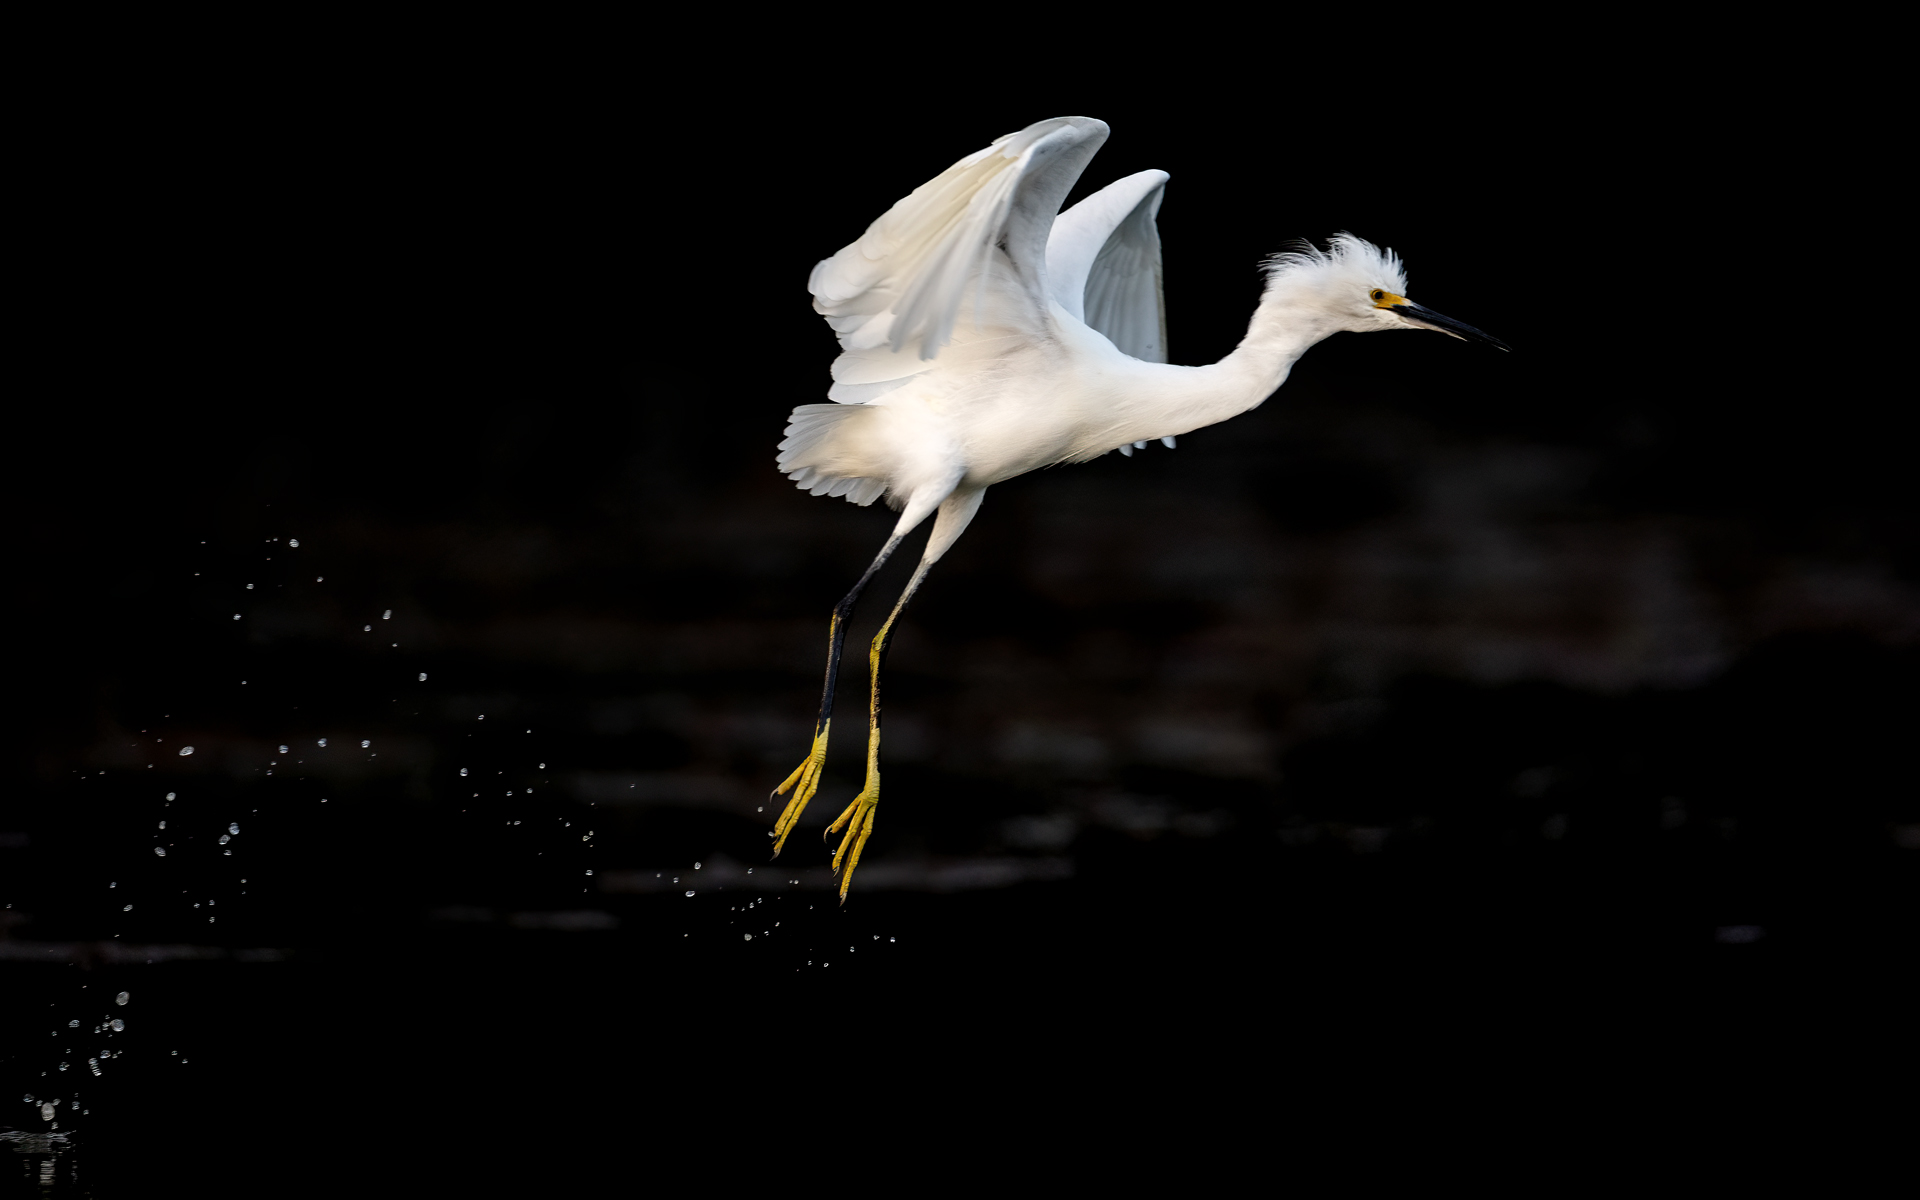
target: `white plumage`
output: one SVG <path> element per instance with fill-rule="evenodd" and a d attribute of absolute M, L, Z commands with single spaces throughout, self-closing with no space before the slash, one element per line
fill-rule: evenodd
<path fill-rule="evenodd" d="M 895 204 L 854 242 L 814 268 L 808 289 L 841 343 L 827 403 L 797 406 L 779 448 L 778 467 L 804 489 L 866 505 L 883 496 L 902 514 L 879 557 L 834 613 L 826 690 L 812 754 L 774 794 L 799 787 L 776 826 L 776 854 L 819 781 L 846 618 L 862 588 L 906 534 L 937 510 L 933 534 L 893 617 L 972 518 L 987 486 L 1044 466 L 1133 450 L 1245 412 L 1272 394 L 1307 348 L 1335 332 L 1425 328 L 1500 344 L 1483 333 L 1404 299 L 1405 275 L 1398 257 L 1348 233 L 1335 236 L 1326 250 L 1304 245 L 1268 260 L 1266 285 L 1244 340 L 1222 361 L 1202 367 L 1169 366 L 1157 216 L 1168 175 L 1147 170 L 1112 183 L 1063 213 L 1059 206 L 1109 132 L 1105 123 L 1082 116 L 1038 122 L 963 158 Z M 869 832 L 878 791 L 878 672 L 893 621 L 875 638 L 867 786 L 832 829 L 852 823 L 834 866 L 852 845 L 848 877 Z"/>

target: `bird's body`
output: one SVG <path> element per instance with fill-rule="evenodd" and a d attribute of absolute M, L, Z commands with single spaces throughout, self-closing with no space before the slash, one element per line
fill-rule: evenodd
<path fill-rule="evenodd" d="M 845 623 L 860 591 L 905 535 L 937 510 L 938 518 L 918 569 L 874 644 L 867 786 L 832 828 L 851 825 L 834 865 L 852 848 L 841 896 L 871 827 L 878 790 L 878 674 L 894 619 L 925 575 L 970 522 L 987 487 L 1043 467 L 1086 460 L 1213 424 L 1255 407 L 1283 383 L 1294 362 L 1311 346 L 1336 332 L 1420 327 L 1490 341 L 1494 339 L 1404 299 L 1405 279 L 1398 258 L 1348 234 L 1336 237 L 1327 251 L 1304 247 L 1269 260 L 1267 286 L 1240 346 L 1218 363 L 1195 367 L 1168 365 L 1156 216 L 1167 175 L 1151 170 L 1121 179 L 1061 214 L 1058 208 L 1109 130 L 1100 121 L 1070 116 L 1037 123 L 965 158 L 899 202 L 857 241 L 814 268 L 809 290 L 841 341 L 828 403 L 796 408 L 777 462 L 801 488 L 867 505 L 883 496 L 902 512 L 892 537 L 833 617 L 826 691 L 811 755 L 774 794 L 798 789 L 776 825 L 776 854 L 819 782 Z"/>
<path fill-rule="evenodd" d="M 1254 406 L 1283 380 L 1287 364 L 1226 363 L 1182 368 L 1134 359 L 1056 304 L 1045 337 L 994 339 L 1012 344 L 978 343 L 929 369 L 896 392 L 868 404 L 839 406 L 819 415 L 803 410 L 795 416 L 796 444 L 780 463 L 813 487 L 812 478 L 882 480 L 905 507 L 916 494 L 986 487 L 1053 464 L 1087 460 L 1139 441 L 1162 439 L 1213 423 Z M 817 421 L 831 430 L 816 442 L 804 439 Z"/>

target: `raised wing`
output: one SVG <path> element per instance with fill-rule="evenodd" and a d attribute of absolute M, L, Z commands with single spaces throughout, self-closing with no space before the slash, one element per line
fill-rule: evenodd
<path fill-rule="evenodd" d="M 1169 176 L 1164 171 L 1148 170 L 1126 177 L 1085 198 L 1055 220 L 1047 247 L 1049 285 L 1055 300 L 1130 356 L 1149 362 L 1165 362 L 1167 342 L 1160 241 L 1155 221 Z"/>
<path fill-rule="evenodd" d="M 844 351 L 834 364 L 831 400 L 869 403 L 919 372 L 950 343 L 1044 332 L 1047 320 L 1047 245 L 1052 223 L 1066 194 L 1109 133 L 1105 123 L 1081 116 L 1038 122 L 964 158 L 896 204 L 852 244 L 816 266 L 809 281 L 815 307 L 834 328 Z"/>

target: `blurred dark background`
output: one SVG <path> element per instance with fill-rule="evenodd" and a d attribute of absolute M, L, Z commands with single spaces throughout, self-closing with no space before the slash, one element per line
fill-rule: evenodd
<path fill-rule="evenodd" d="M 1217 90 L 1184 102 L 1110 88 L 1015 89 L 856 120 L 793 72 L 730 76 L 728 101 L 688 105 L 613 73 L 324 75 L 311 86 L 184 79 L 48 148 L 31 323 L 39 369 L 14 402 L 16 747 L 0 831 L 3 972 L 21 1131 L 57 1096 L 110 1147 L 186 1094 L 262 1122 L 320 1096 L 475 1090 L 504 1122 L 546 1093 L 505 1082 L 593 1054 L 666 1072 L 746 1054 L 839 1053 L 849 1005 L 919 1036 L 944 1016 L 1108 1031 L 1148 1011 L 1253 1054 L 1312 1002 L 1430 1020 L 1445 994 L 1486 985 L 1531 1011 L 1616 988 L 1746 998 L 1822 980 L 1890 979 L 1915 948 L 1920 802 L 1911 753 L 1920 615 L 1910 404 L 1857 366 L 1864 338 L 1796 297 L 1845 291 L 1819 244 L 1879 236 L 1873 185 L 1781 97 L 1749 97 L 1739 120 L 1651 65 L 1664 112 L 1636 117 L 1604 83 L 1533 112 L 1545 66 L 1453 82 L 1447 123 L 1358 121 L 1305 138 L 1284 118 L 1287 90 Z M 768 866 L 765 795 L 805 753 L 829 610 L 885 537 L 894 515 L 798 493 L 771 465 L 786 412 L 823 397 L 834 342 L 803 290 L 808 271 L 912 187 L 992 137 L 1061 111 L 1101 116 L 1115 131 L 1077 195 L 1148 165 L 1173 173 L 1162 217 L 1173 360 L 1211 362 L 1234 347 L 1257 296 L 1263 254 L 1348 228 L 1404 255 L 1414 298 L 1509 341 L 1512 355 L 1436 337 L 1333 338 L 1255 413 L 1148 450 L 1001 484 L 905 617 L 890 662 L 885 804 L 846 910 L 831 904 L 824 846 L 805 830 Z M 808 826 L 817 832 L 857 790 L 862 738 L 845 728 Z M 870 635 L 913 559 L 907 553 L 879 580 L 849 644 Z"/>

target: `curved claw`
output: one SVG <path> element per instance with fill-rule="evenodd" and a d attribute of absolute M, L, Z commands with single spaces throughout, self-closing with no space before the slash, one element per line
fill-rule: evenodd
<path fill-rule="evenodd" d="M 823 771 L 830 726 L 829 720 L 821 725 L 808 756 L 798 768 L 770 794 L 769 800 L 794 789 L 794 793 L 777 820 L 770 836 L 776 839 L 772 856 L 777 859 L 787 837 L 796 825 L 810 800 L 818 789 Z"/>
<path fill-rule="evenodd" d="M 839 893 L 841 904 L 845 903 L 852 875 L 865 845 L 872 832 L 878 795 L 877 779 L 862 791 L 826 832 L 828 836 L 846 827 L 846 832 L 834 857 L 831 872 L 842 875 Z M 845 872 L 841 873 L 842 858 L 846 859 Z"/>

